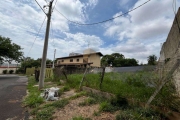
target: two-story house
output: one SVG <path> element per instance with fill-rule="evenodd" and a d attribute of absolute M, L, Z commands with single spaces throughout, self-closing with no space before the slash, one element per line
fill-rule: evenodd
<path fill-rule="evenodd" d="M 85 67 L 88 65 L 92 67 L 100 67 L 101 65 L 100 60 L 101 62 L 100 58 L 103 56 L 101 52 L 97 52 L 91 49 L 88 49 L 84 50 L 83 54 L 74 53 L 70 53 L 69 56 L 65 57 L 57 58 L 57 66 L 70 66 Z"/>

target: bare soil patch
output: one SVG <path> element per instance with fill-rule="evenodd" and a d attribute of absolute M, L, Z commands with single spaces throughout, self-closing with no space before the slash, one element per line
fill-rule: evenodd
<path fill-rule="evenodd" d="M 83 102 L 84 100 L 88 98 L 89 97 L 83 96 L 76 99 L 72 100 L 71 100 L 69 104 L 67 105 L 62 109 L 57 110 L 53 116 L 56 118 L 53 120 L 70 120 L 74 117 L 83 116 L 81 117 L 87 118 L 91 118 L 93 120 L 114 120 L 116 115 L 115 114 L 107 113 L 101 113 L 100 115 L 96 116 L 93 114 L 96 112 L 98 112 L 99 108 L 99 104 L 95 104 L 90 106 L 79 106 L 79 103 Z"/>

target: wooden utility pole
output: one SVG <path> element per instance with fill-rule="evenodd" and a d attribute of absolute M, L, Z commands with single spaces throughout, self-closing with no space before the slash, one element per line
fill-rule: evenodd
<path fill-rule="evenodd" d="M 48 41 L 49 35 L 50 23 L 52 10 L 52 6 L 53 0 L 51 0 L 49 6 L 49 10 L 47 14 L 46 13 L 47 17 L 47 21 L 46 32 L 44 44 L 43 52 L 41 64 L 40 75 L 39 85 L 39 89 L 42 89 L 44 86 L 45 70 L 46 68 L 46 59 L 47 55 Z"/>

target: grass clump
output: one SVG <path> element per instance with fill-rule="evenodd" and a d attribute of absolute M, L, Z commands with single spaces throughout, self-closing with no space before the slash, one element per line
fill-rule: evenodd
<path fill-rule="evenodd" d="M 165 116 L 160 113 L 156 111 L 151 109 L 147 109 L 139 107 L 135 107 L 132 109 L 128 109 L 118 112 L 120 113 L 116 116 L 116 120 L 156 120 L 167 119 L 166 116 Z"/>
<path fill-rule="evenodd" d="M 70 87 L 66 85 L 67 86 L 65 86 L 60 90 L 63 92 L 71 90 L 70 89 Z"/>
<path fill-rule="evenodd" d="M 53 113 L 54 109 L 53 107 L 49 107 L 44 109 L 43 109 L 37 112 L 36 117 L 37 120 L 52 120 L 53 119 L 52 115 L 54 112 Z"/>
<path fill-rule="evenodd" d="M 82 96 L 87 95 L 87 93 L 83 91 L 81 92 L 80 92 L 75 95 L 70 97 L 69 99 L 72 100 L 78 98 Z"/>
<path fill-rule="evenodd" d="M 24 105 L 29 107 L 33 108 L 37 107 L 44 102 L 43 98 L 39 96 L 40 94 L 40 90 L 39 92 L 38 87 L 33 86 L 38 83 L 36 82 L 34 77 L 32 75 L 30 78 L 29 76 L 28 82 L 28 86 L 27 87 L 29 94 L 24 100 L 23 103 Z"/>
<path fill-rule="evenodd" d="M 118 110 L 118 107 L 114 106 L 110 103 L 106 101 L 101 103 L 100 104 L 99 111 L 102 112 L 114 112 Z"/>
<path fill-rule="evenodd" d="M 82 102 L 78 104 L 80 105 L 78 106 L 83 106 L 95 104 L 96 102 L 97 101 L 93 98 L 90 97 L 86 99 Z"/>
<path fill-rule="evenodd" d="M 85 118 L 81 116 L 76 116 L 78 117 L 73 117 L 72 120 L 91 120 L 91 118 Z"/>

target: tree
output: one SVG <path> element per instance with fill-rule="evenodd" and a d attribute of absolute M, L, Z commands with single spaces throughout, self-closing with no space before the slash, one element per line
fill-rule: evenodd
<path fill-rule="evenodd" d="M 13 60 L 17 62 L 21 62 L 23 59 L 23 52 L 21 50 L 23 49 L 18 45 L 16 44 L 11 42 L 10 38 L 8 38 L 0 36 L 0 63 L 3 64 L 1 63 L 7 62 L 11 63 Z"/>
<path fill-rule="evenodd" d="M 114 57 L 111 55 L 104 55 L 101 60 L 101 66 L 108 66 L 113 63 Z"/>
<path fill-rule="evenodd" d="M 117 53 L 112 53 L 111 56 L 113 56 L 115 58 L 119 58 L 124 59 L 125 58 L 123 54 Z"/>
<path fill-rule="evenodd" d="M 155 65 L 156 63 L 157 57 L 154 55 L 150 55 L 147 60 L 148 61 L 148 65 Z"/>
<path fill-rule="evenodd" d="M 43 59 L 39 58 L 35 60 L 32 58 L 28 57 L 24 59 L 26 60 L 22 62 L 21 65 L 22 68 L 27 68 L 36 67 L 40 67 L 41 65 L 41 60 Z M 52 60 L 48 59 L 46 60 L 46 64 L 51 64 L 52 62 Z"/>
<path fill-rule="evenodd" d="M 120 67 L 133 66 L 137 66 L 138 65 L 138 61 L 136 59 L 132 58 L 125 58 L 123 54 L 117 53 L 113 53 L 110 55 L 104 55 L 101 60 L 101 65 L 104 66 L 110 66 L 111 63 L 113 67 Z"/>

